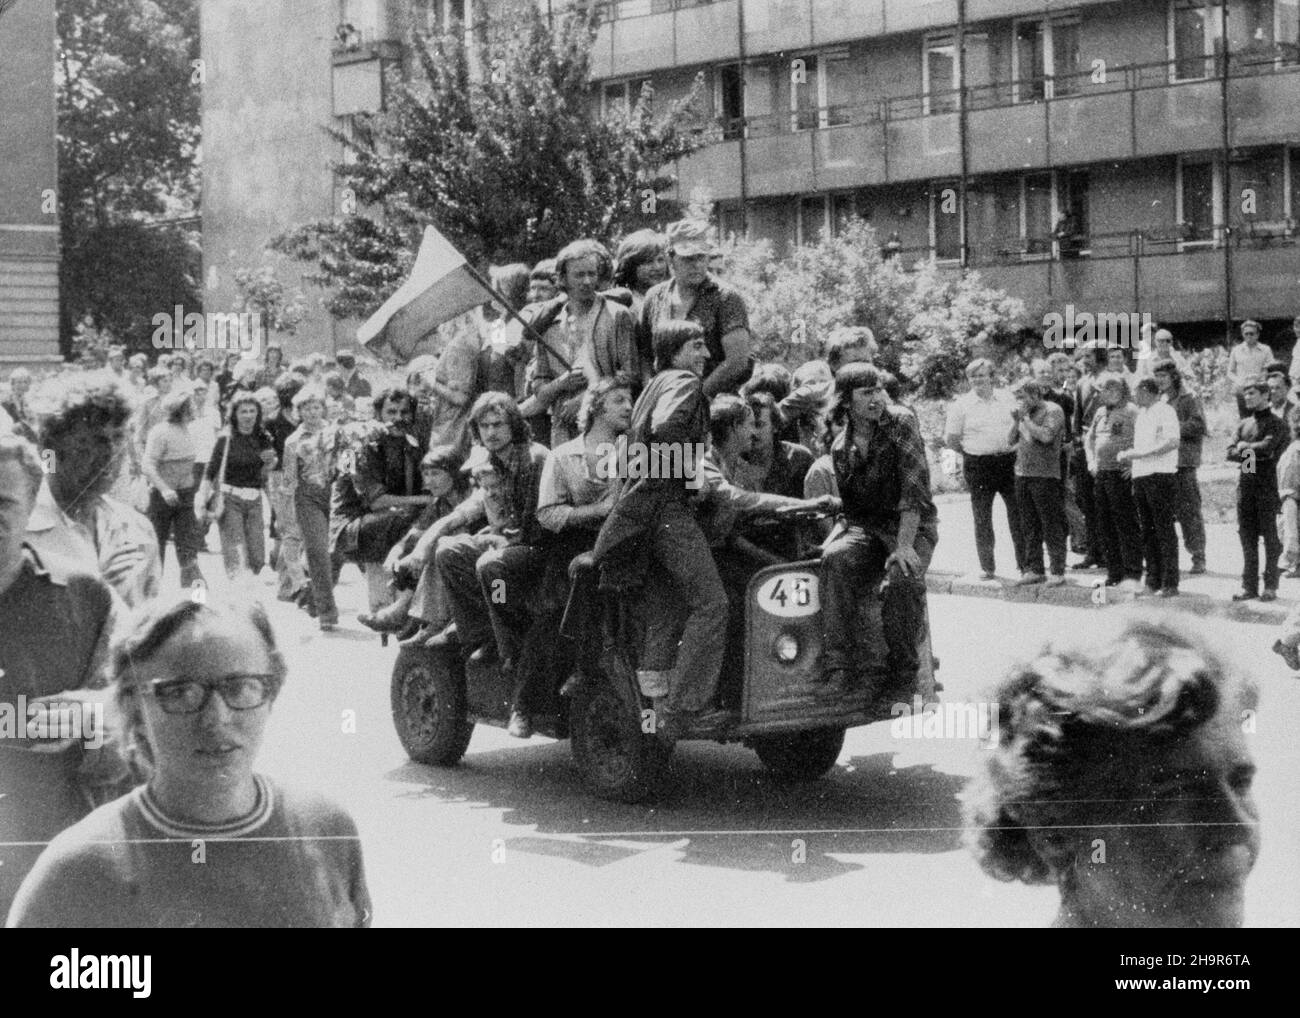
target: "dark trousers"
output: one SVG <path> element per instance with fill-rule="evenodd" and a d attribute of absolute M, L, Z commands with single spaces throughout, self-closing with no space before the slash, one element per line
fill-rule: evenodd
<path fill-rule="evenodd" d="M 964 475 L 970 492 L 977 550 L 981 571 L 988 573 L 995 572 L 993 511 L 994 497 L 1000 495 L 1005 505 L 1009 528 L 1012 536 L 1013 550 L 1017 571 L 1023 570 L 1023 531 L 1018 500 L 1016 495 L 1014 469 L 1015 453 L 1001 455 L 965 456 L 963 463 Z"/>
<path fill-rule="evenodd" d="M 1102 535 L 1096 505 L 1096 481 L 1087 468 L 1086 456 L 1082 449 L 1077 449 L 1071 455 L 1071 474 L 1074 479 L 1074 498 L 1079 511 L 1083 514 L 1087 539 L 1087 554 L 1095 561 L 1100 562 L 1104 561 L 1104 539 Z"/>
<path fill-rule="evenodd" d="M 1176 473 L 1177 492 L 1176 519 L 1181 530 L 1184 545 L 1191 556 L 1193 565 L 1204 565 L 1206 540 L 1202 510 L 1201 496 L 1196 467 L 1179 467 Z"/>
<path fill-rule="evenodd" d="M 1058 478 L 1017 476 L 1015 480 L 1016 493 L 1020 506 L 1023 537 L 1023 568 L 1026 572 L 1043 574 L 1043 546 L 1045 542 L 1052 575 L 1063 575 L 1066 567 L 1066 542 L 1067 532 L 1062 482 Z"/>
<path fill-rule="evenodd" d="M 1243 553 L 1243 592 L 1258 593 L 1260 564 L 1258 554 L 1259 540 L 1264 539 L 1265 559 L 1263 565 L 1263 581 L 1265 590 L 1277 590 L 1279 583 L 1279 560 L 1282 549 L 1277 527 L 1276 515 L 1280 510 L 1280 502 L 1275 481 L 1267 480 L 1262 483 L 1243 474 L 1239 483 L 1237 502 L 1238 531 Z"/>
<path fill-rule="evenodd" d="M 441 538 L 434 554 L 435 562 L 446 588 L 449 608 L 461 643 L 468 650 L 476 649 L 495 637 L 492 618 L 489 612 L 477 566 L 480 559 L 501 541 L 490 534 L 462 534 Z M 497 597 L 507 600 L 512 593 L 508 581 L 494 589 Z M 491 579 L 507 579 L 498 574 Z"/>
<path fill-rule="evenodd" d="M 885 577 L 885 562 L 891 551 L 882 539 L 857 527 L 850 527 L 831 539 L 822 552 L 821 567 L 824 670 L 853 669 L 866 658 L 858 646 L 859 628 L 857 612 L 864 596 L 872 596 Z M 887 650 L 887 666 L 891 685 L 912 689 L 915 685 L 919 664 L 917 641 L 925 616 L 925 576 L 935 547 L 926 537 L 917 537 L 914 547 L 921 560 L 921 575 L 909 578 L 892 569 L 881 606 L 882 622 Z"/>
<path fill-rule="evenodd" d="M 1177 489 L 1177 479 L 1175 473 L 1158 473 L 1135 478 L 1132 484 L 1141 530 L 1146 562 L 1146 585 L 1151 590 L 1166 589 L 1177 590 L 1179 586 L 1178 542 L 1174 524 Z"/>
<path fill-rule="evenodd" d="M 1116 584 L 1126 579 L 1141 580 L 1143 564 L 1143 548 L 1141 532 L 1133 497 L 1131 480 L 1122 472 L 1118 471 L 1099 471 L 1095 477 L 1093 486 L 1098 528 L 1102 538 L 1109 583 Z"/>
<path fill-rule="evenodd" d="M 194 514 L 195 488 L 177 491 L 178 500 L 175 506 L 169 505 L 157 490 L 150 489 L 148 510 L 147 515 L 154 529 L 159 546 L 160 562 L 165 561 L 165 552 L 169 535 L 174 536 L 177 559 L 180 567 L 180 581 L 182 586 L 188 587 L 203 580 L 197 561 L 198 552 L 203 548 L 202 528 Z"/>

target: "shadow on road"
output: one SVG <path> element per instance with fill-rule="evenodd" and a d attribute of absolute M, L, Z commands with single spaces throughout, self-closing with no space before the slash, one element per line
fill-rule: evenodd
<path fill-rule="evenodd" d="M 808 782 L 783 782 L 773 777 L 747 749 L 700 743 L 679 745 L 658 799 L 638 806 L 602 801 L 585 792 L 565 742 L 472 753 L 456 768 L 433 768 L 411 763 L 386 774 L 387 780 L 426 787 L 406 794 L 503 810 L 502 821 L 532 830 L 506 840 L 509 850 L 554 857 L 598 867 L 669 847 L 686 863 L 734 870 L 782 872 L 789 881 L 812 882 L 840 876 L 865 867 L 836 857 L 888 853 L 943 853 L 959 848 L 961 817 L 956 795 L 966 779 L 922 764 L 895 770 L 892 751 L 844 759 L 826 778 Z"/>

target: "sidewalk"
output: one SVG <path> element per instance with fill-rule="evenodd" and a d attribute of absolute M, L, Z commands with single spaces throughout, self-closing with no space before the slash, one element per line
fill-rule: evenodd
<path fill-rule="evenodd" d="M 939 540 L 926 581 L 930 592 L 999 598 L 1009 601 L 1097 608 L 1109 604 L 1131 602 L 1158 603 L 1145 595 L 1120 594 L 1112 588 L 1095 589 L 1105 581 L 1105 570 L 1067 570 L 1067 585 L 1049 589 L 1040 584 L 1027 587 L 1013 587 L 1017 578 L 1010 536 L 1001 499 L 994 501 L 995 553 L 999 579 L 988 581 L 980 579 L 969 495 L 948 493 L 935 498 L 939 514 Z M 1277 602 L 1231 602 L 1231 595 L 1241 590 L 1241 549 L 1234 524 L 1206 522 L 1208 573 L 1197 576 L 1187 575 L 1190 559 L 1180 542 L 1182 574 L 1179 598 L 1159 601 L 1161 607 L 1241 622 L 1279 624 L 1300 600 L 1300 579 L 1282 579 Z M 1070 553 L 1066 562 L 1078 561 L 1081 556 Z"/>

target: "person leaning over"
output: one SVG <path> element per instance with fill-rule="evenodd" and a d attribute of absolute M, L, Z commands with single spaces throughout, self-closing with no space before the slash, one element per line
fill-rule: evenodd
<path fill-rule="evenodd" d="M 1248 415 L 1239 422 L 1237 433 L 1228 450 L 1228 460 L 1239 464 L 1237 507 L 1238 531 L 1243 553 L 1242 592 L 1233 595 L 1234 601 L 1255 599 L 1270 601 L 1275 599 L 1279 581 L 1279 559 L 1282 551 L 1275 518 L 1280 509 L 1276 468 L 1277 461 L 1289 440 L 1288 428 L 1272 412 L 1267 402 L 1266 385 L 1262 377 L 1244 381 L 1240 394 Z M 1263 593 L 1259 593 L 1259 541 L 1264 542 Z"/>
<path fill-rule="evenodd" d="M 1041 383 L 1029 378 L 1019 383 L 1013 392 L 1018 403 L 1006 441 L 1016 444 L 1015 485 L 1021 514 L 1023 571 L 1018 586 L 1043 582 L 1043 546 L 1046 542 L 1051 575 L 1048 586 L 1059 586 L 1065 583 L 1066 539 L 1067 534 L 1060 452 L 1066 431 L 1063 411 L 1058 405 L 1045 400 Z"/>
<path fill-rule="evenodd" d="M 951 403 L 945 424 L 944 434 L 946 446 L 962 455 L 965 478 L 970 491 L 977 553 L 983 579 L 995 579 L 993 509 L 994 497 L 1000 495 L 1005 506 L 1017 570 L 1023 572 L 1022 529 L 1019 505 L 1015 490 L 1015 444 L 1007 440 L 1017 406 L 1015 398 L 1004 389 L 994 388 L 994 364 L 985 358 L 977 358 L 968 364 L 965 374 L 972 387 Z"/>
<path fill-rule="evenodd" d="M 1142 535 L 1146 565 L 1146 584 L 1148 591 L 1162 597 L 1176 597 L 1180 591 L 1177 535 L 1174 528 L 1174 516 L 1177 497 L 1177 457 L 1181 439 L 1178 418 L 1172 407 L 1159 399 L 1157 382 L 1147 377 L 1136 386 L 1135 401 L 1139 409 L 1135 421 L 1132 447 L 1117 452 L 1117 461 L 1131 465 L 1134 496 Z"/>
<path fill-rule="evenodd" d="M 1208 431 L 1200 399 L 1184 388 L 1183 374 L 1174 360 L 1163 359 L 1152 364 L 1152 375 L 1160 389 L 1163 398 L 1175 411 L 1179 422 L 1180 442 L 1178 453 L 1176 518 L 1182 532 L 1183 542 L 1193 562 L 1189 571 L 1193 575 L 1205 573 L 1206 540 L 1197 470 L 1201 462 L 1203 441 Z"/>

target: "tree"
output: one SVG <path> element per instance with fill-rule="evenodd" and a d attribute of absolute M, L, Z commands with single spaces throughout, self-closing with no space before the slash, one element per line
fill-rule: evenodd
<path fill-rule="evenodd" d="M 737 243 L 727 255 L 727 280 L 741 292 L 749 307 L 756 357 L 796 364 L 820 355 L 821 346 L 837 327 L 868 326 L 881 344 L 881 363 L 915 383 L 924 397 L 940 398 L 951 393 L 974 349 L 984 344 L 1004 344 L 1014 340 L 1025 312 L 1023 302 L 983 285 L 975 273 L 955 277 L 941 273 L 932 260 L 909 268 L 898 258 L 883 258 L 875 231 L 862 220 L 847 225 L 838 235 L 795 248 L 786 259 L 776 259 L 769 241 Z"/>
<path fill-rule="evenodd" d="M 472 33 L 468 45 L 463 32 L 419 39 L 406 73 L 390 72 L 388 109 L 382 113 L 354 118 L 353 132 L 331 132 L 355 158 L 334 167 L 343 188 L 343 216 L 305 225 L 276 240 L 275 248 L 318 265 L 317 280 L 332 291 L 324 304 L 336 318 L 367 316 L 397 287 L 408 271 L 424 227 L 433 224 L 474 264 L 537 260 L 554 255 L 565 242 L 584 236 L 608 237 L 655 223 L 669 208 L 660 195 L 673 181 L 663 168 L 703 144 L 703 123 L 696 110 L 702 88 L 698 80 L 690 96 L 656 113 L 651 111 L 652 90 L 647 86 L 632 109 L 601 117 L 588 70 L 593 21 L 572 13 L 556 19 L 553 28 L 533 4 L 486 31 Z"/>
<path fill-rule="evenodd" d="M 135 349 L 150 350 L 152 316 L 180 304 L 199 311 L 199 246 L 192 230 L 198 199 L 199 86 L 197 0 L 60 0 L 57 6 L 57 81 L 60 215 L 63 253 L 60 275 L 62 348 L 69 354 L 74 330 L 84 317 Z"/>

